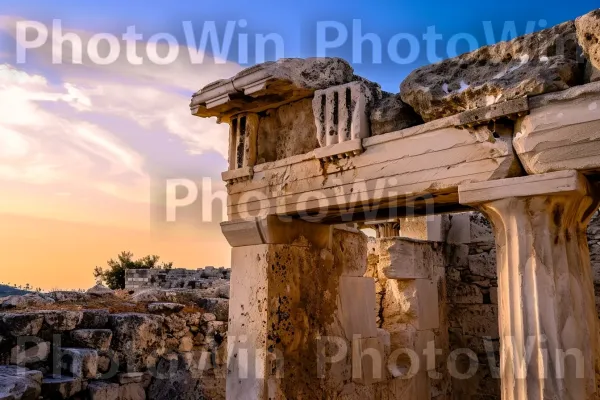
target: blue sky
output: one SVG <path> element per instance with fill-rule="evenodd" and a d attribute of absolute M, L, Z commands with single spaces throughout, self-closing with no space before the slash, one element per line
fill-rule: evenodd
<path fill-rule="evenodd" d="M 480 46 L 487 43 L 483 22 L 490 21 L 497 40 L 505 24 L 514 21 L 518 35 L 525 33 L 528 21 L 536 21 L 535 30 L 540 29 L 539 21 L 544 20 L 550 26 L 572 19 L 599 6 L 597 0 L 584 0 L 569 2 L 552 0 L 458 1 L 317 1 L 311 0 L 299 2 L 273 1 L 210 0 L 196 1 L 181 0 L 177 1 L 126 1 L 78 2 L 66 0 L 42 1 L 3 0 L 0 6 L 0 13 L 45 21 L 60 18 L 65 26 L 96 31 L 122 33 L 127 26 L 133 25 L 148 36 L 158 32 L 169 32 L 183 41 L 182 21 L 191 21 L 198 31 L 205 21 L 214 21 L 222 31 L 227 21 L 247 20 L 247 27 L 235 32 L 249 34 L 251 44 L 254 33 L 276 33 L 284 38 L 286 57 L 314 57 L 316 50 L 315 39 L 318 21 L 338 21 L 351 29 L 353 19 L 361 19 L 363 33 L 374 33 L 379 35 L 385 47 L 386 40 L 398 33 L 408 33 L 420 38 L 430 26 L 435 26 L 436 32 L 444 37 L 436 53 L 446 57 L 445 43 L 453 34 L 466 33 L 474 36 Z M 398 65 L 384 58 L 382 63 L 372 63 L 369 59 L 354 64 L 358 73 L 378 82 L 388 91 L 396 91 L 401 80 L 413 69 L 429 62 L 422 53 L 417 60 L 407 65 Z M 352 59 L 351 44 L 326 53 Z M 469 50 L 464 40 L 458 47 L 459 52 Z M 364 53 L 370 54 L 370 44 L 364 44 Z M 229 54 L 232 61 L 238 61 L 235 51 Z M 267 51 L 267 58 L 273 58 L 274 52 Z M 237 48 L 236 34 L 231 47 Z M 254 62 L 251 50 L 248 65 Z"/>
<path fill-rule="evenodd" d="M 218 220 L 201 221 L 201 201 L 186 209 L 175 225 L 165 224 L 163 203 L 167 178 L 189 179 L 198 182 L 210 177 L 214 214 L 220 215 L 224 208 L 219 206 L 226 194 L 220 175 L 227 167 L 228 126 L 189 115 L 190 95 L 213 80 L 229 77 L 255 62 L 256 35 L 275 35 L 282 40 L 284 57 L 310 57 L 322 50 L 325 55 L 342 57 L 352 62 L 356 73 L 381 84 L 386 91 L 397 92 L 400 83 L 411 70 L 430 62 L 430 56 L 444 57 L 469 50 L 469 40 L 478 47 L 499 40 L 505 27 L 518 35 L 544 26 L 551 26 L 582 15 L 599 6 L 598 0 L 560 1 L 551 0 L 459 1 L 294 1 L 229 1 L 225 0 L 130 1 L 4 0 L 0 1 L 0 232 L 4 262 L 13 267 L 0 273 L 0 280 L 45 287 L 91 287 L 93 268 L 126 249 L 140 255 L 157 253 L 177 266 L 229 265 L 229 248 L 220 231 Z M 132 25 L 143 37 L 134 50 L 156 49 L 164 54 L 172 49 L 164 43 L 147 43 L 151 35 L 167 33 L 176 38 L 179 55 L 174 63 L 164 66 L 147 63 L 132 65 L 120 51 L 118 61 L 105 66 L 85 61 L 80 65 L 72 64 L 67 47 L 65 63 L 54 64 L 51 37 L 42 48 L 29 50 L 26 63 L 17 63 L 16 27 L 24 21 L 37 21 L 50 30 L 54 19 L 62 22 L 63 33 L 74 34 L 87 44 L 100 33 L 120 36 Z M 191 21 L 191 35 L 200 38 L 203 28 L 213 23 L 220 38 L 233 23 L 231 50 L 221 61 L 210 46 L 202 53 L 205 62 L 193 64 L 182 21 Z M 367 35 L 381 44 L 381 63 L 374 56 L 372 43 L 360 44 L 360 36 Z M 324 42 L 333 40 L 345 29 L 349 39 L 334 49 L 323 49 Z M 428 50 L 423 36 L 432 29 L 443 38 Z M 241 60 L 238 50 L 248 37 L 248 60 Z M 267 60 L 275 57 L 275 45 L 265 47 Z M 318 31 L 329 26 L 322 42 L 317 41 Z M 36 242 L 36 252 L 31 251 L 31 242 Z M 391 46 L 398 37 L 406 38 Z"/>

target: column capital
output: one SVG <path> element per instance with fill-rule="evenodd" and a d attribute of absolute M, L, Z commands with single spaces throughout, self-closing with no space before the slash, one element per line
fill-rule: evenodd
<path fill-rule="evenodd" d="M 459 193 L 459 202 L 465 205 L 476 206 L 481 204 L 503 199 L 517 197 L 528 197 L 544 195 L 558 195 L 579 194 L 584 196 L 592 193 L 592 189 L 588 181 L 580 172 L 573 170 L 566 170 L 542 174 L 480 182 L 460 185 L 458 189 Z"/>
<path fill-rule="evenodd" d="M 309 222 L 284 216 L 272 215 L 258 218 L 221 222 L 222 233 L 232 247 L 238 247 L 265 244 L 286 244 L 300 246 L 307 246 L 310 244 L 319 248 L 331 248 L 332 226 Z"/>

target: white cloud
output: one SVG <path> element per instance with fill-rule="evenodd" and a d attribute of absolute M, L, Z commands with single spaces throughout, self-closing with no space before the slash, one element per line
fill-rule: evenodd
<path fill-rule="evenodd" d="M 108 66 L 92 65 L 52 64 L 50 44 L 39 49 L 26 65 L 0 65 L 0 179 L 39 185 L 68 184 L 65 192 L 72 193 L 70 186 L 85 186 L 109 195 L 132 201 L 148 201 L 149 178 L 147 168 L 150 161 L 140 148 L 152 141 L 169 141 L 171 137 L 183 143 L 189 154 L 197 155 L 214 151 L 226 157 L 228 143 L 227 126 L 216 124 L 214 119 L 208 120 L 191 116 L 188 105 L 192 93 L 214 80 L 229 77 L 242 69 L 235 63 L 214 64 L 207 55 L 205 64 L 192 66 L 187 58 L 168 66 L 148 65 L 132 65 L 122 61 Z M 0 29 L 14 36 L 17 17 L 3 17 Z M 84 41 L 94 33 L 77 31 Z M 179 54 L 186 55 L 188 50 L 182 47 Z M 164 156 L 182 158 L 181 153 Z M 31 73 L 32 67 L 42 72 Z M 120 131 L 122 125 L 127 131 Z"/>

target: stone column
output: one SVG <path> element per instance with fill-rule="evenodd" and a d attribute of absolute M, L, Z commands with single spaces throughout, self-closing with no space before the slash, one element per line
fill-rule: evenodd
<path fill-rule="evenodd" d="M 229 312 L 227 399 L 262 399 L 333 398 L 341 391 L 357 394 L 348 399 L 370 398 L 377 377 L 367 375 L 374 368 L 380 372 L 383 366 L 367 365 L 355 365 L 361 358 L 352 357 L 352 351 L 356 346 L 362 351 L 373 347 L 376 352 L 383 353 L 375 321 L 375 285 L 373 279 L 363 277 L 366 269 L 366 237 L 352 228 L 336 229 L 330 226 L 295 220 L 283 220 L 276 216 L 270 216 L 259 220 L 222 223 L 222 230 L 232 247 L 231 297 Z M 319 356 L 329 357 L 326 361 Z"/>
<path fill-rule="evenodd" d="M 459 187 L 460 203 L 476 207 L 483 212 L 492 223 L 496 240 L 499 295 L 499 323 L 501 346 L 500 370 L 503 400 L 559 399 L 580 400 L 593 398 L 596 391 L 595 374 L 598 347 L 597 318 L 594 300 L 593 282 L 586 235 L 587 224 L 598 206 L 598 197 L 591 196 L 593 189 L 585 177 L 575 171 L 563 171 L 537 175 L 470 184 Z"/>

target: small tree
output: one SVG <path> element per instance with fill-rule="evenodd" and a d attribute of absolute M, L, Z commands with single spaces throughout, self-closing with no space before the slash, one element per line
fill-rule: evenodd
<path fill-rule="evenodd" d="M 167 270 L 172 268 L 173 263 L 159 262 L 160 257 L 156 255 L 149 255 L 134 261 L 134 255 L 130 252 L 122 252 L 118 255 L 116 260 L 112 259 L 107 261 L 108 269 L 104 270 L 97 265 L 94 271 L 94 277 L 104 282 L 111 289 L 125 289 L 125 271 L 128 269 L 163 269 Z"/>

